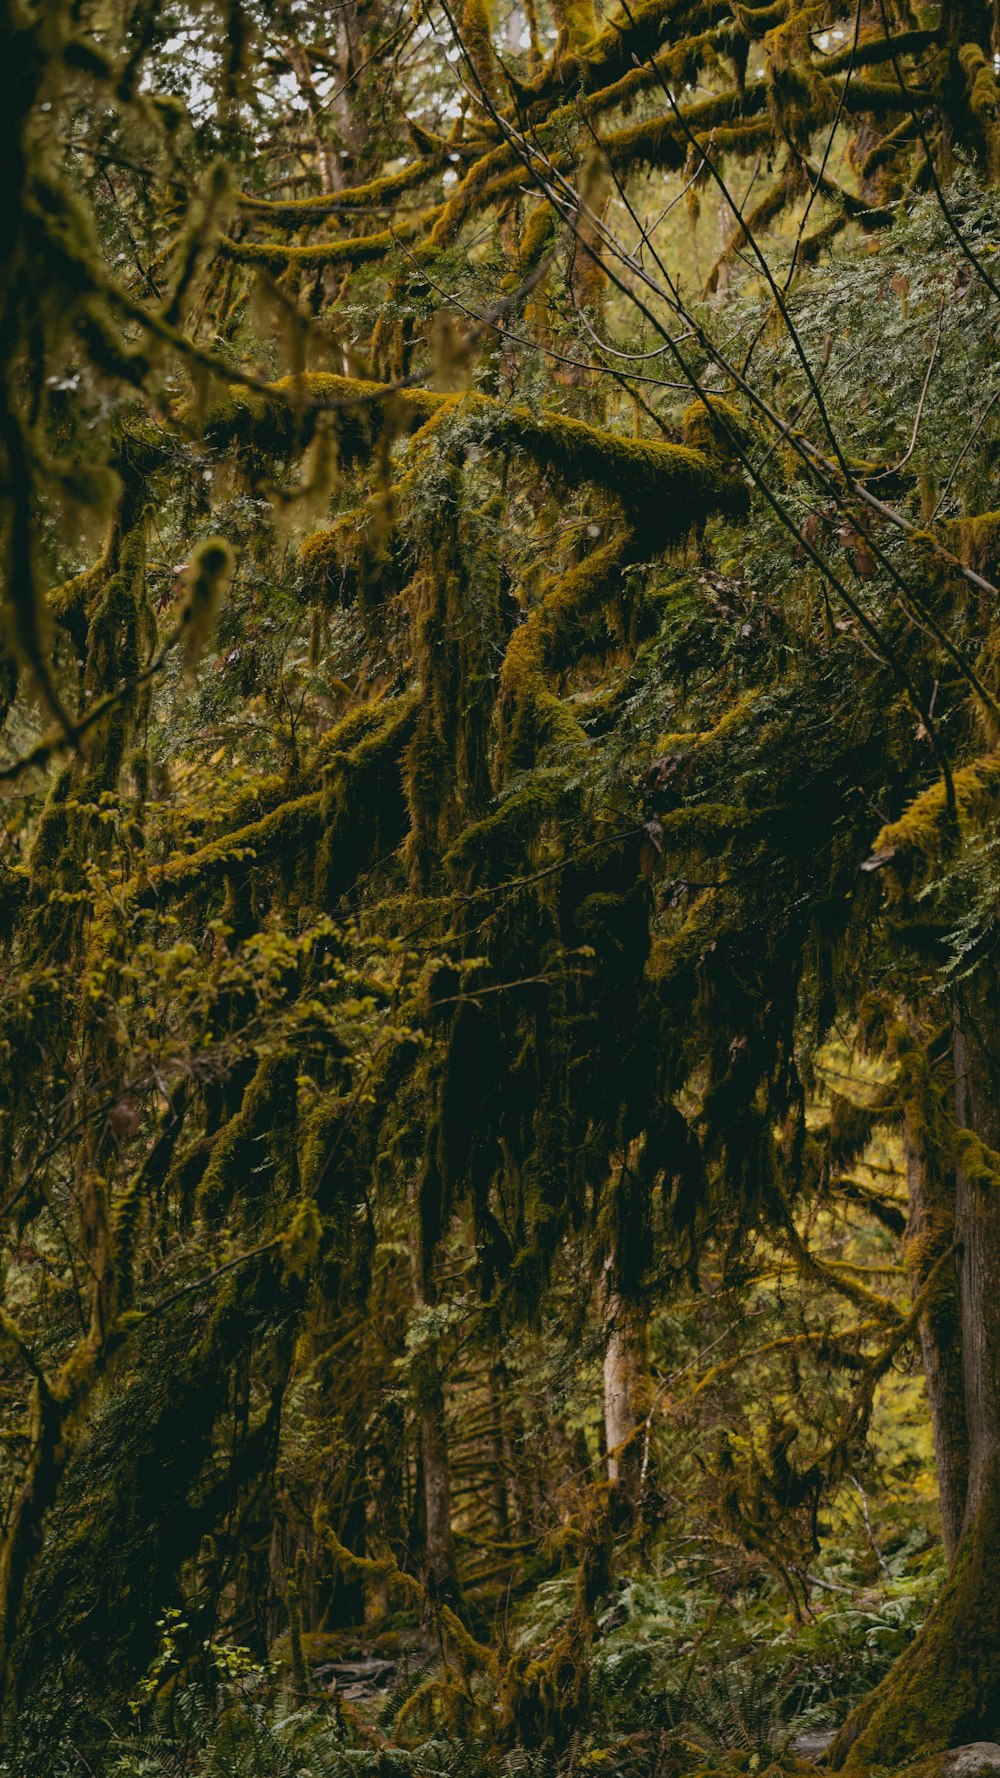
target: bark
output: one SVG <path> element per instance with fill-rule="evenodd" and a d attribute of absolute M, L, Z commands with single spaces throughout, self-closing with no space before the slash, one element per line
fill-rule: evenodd
<path fill-rule="evenodd" d="M 510 1537 L 511 1515 L 507 1484 L 507 1455 L 505 1444 L 506 1374 L 502 1360 L 497 1356 L 490 1367 L 489 1378 L 491 1424 L 490 1438 L 492 1470 L 491 1497 L 495 1531 L 498 1538 L 505 1540 Z"/>
<path fill-rule="evenodd" d="M 420 1477 L 424 1565 L 429 1596 L 459 1608 L 461 1600 L 452 1530 L 451 1481 L 440 1342 L 434 1337 L 427 1339 L 414 1370 L 413 1378 L 420 1445 Z M 413 1258 L 413 1297 L 417 1309 L 433 1306 L 437 1300 L 431 1247 L 427 1238 L 417 1189 L 410 1193 L 411 1206 L 418 1211 Z"/>
<path fill-rule="evenodd" d="M 919 1325 L 925 1383 L 933 1431 L 943 1541 L 949 1564 L 953 1563 L 959 1546 L 967 1499 L 969 1456 L 965 1403 L 957 1257 L 954 1263 L 946 1263 Z M 907 1107 L 904 1131 L 910 1217 L 906 1237 L 908 1267 L 915 1296 L 955 1239 L 955 1175 L 942 1173 L 940 1157 L 932 1153 L 924 1107 Z"/>
<path fill-rule="evenodd" d="M 924 1628 L 872 1695 L 848 1718 L 829 1751 L 830 1763 L 850 1773 L 867 1774 L 875 1765 L 893 1767 L 919 1755 L 978 1740 L 995 1740 L 1000 1734 L 1000 1194 L 992 1156 L 972 1147 L 961 1150 L 956 1179 L 956 1231 L 960 1245 L 959 1290 L 965 1400 L 969 1442 L 967 1495 L 961 1541 L 953 1570 Z M 976 991 L 966 990 L 956 1011 L 954 1038 L 957 1122 L 991 1152 L 1000 1147 L 1000 993 L 982 986 Z"/>
<path fill-rule="evenodd" d="M 425 1550 L 428 1585 L 433 1597 L 454 1604 L 458 1602 L 459 1590 L 451 1521 L 451 1481 L 444 1406 L 444 1395 L 436 1352 L 428 1361 L 421 1388 L 420 1421 L 425 1518 Z"/>
<path fill-rule="evenodd" d="M 605 1273 L 605 1318 L 606 1340 L 604 1364 L 604 1420 L 608 1478 L 613 1483 L 622 1483 L 630 1493 L 637 1487 L 642 1467 L 642 1443 L 639 1431 L 644 1417 L 646 1389 L 645 1319 L 635 1306 L 624 1302 L 611 1284 L 611 1264 L 607 1261 Z"/>
<path fill-rule="evenodd" d="M 958 1168 L 956 1218 L 961 1251 L 960 1272 L 961 1320 L 969 1443 L 969 1478 L 965 1526 L 975 1523 L 995 1483 L 1000 1453 L 1000 1192 L 994 1179 L 985 1177 L 979 1167 L 968 1165 Z M 955 1028 L 956 1107 L 959 1126 L 974 1133 L 991 1151 L 1000 1151 L 1000 996 L 996 992 L 981 994 L 957 1010 Z"/>

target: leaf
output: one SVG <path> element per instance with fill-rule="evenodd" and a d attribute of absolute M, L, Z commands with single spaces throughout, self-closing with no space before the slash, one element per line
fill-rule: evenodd
<path fill-rule="evenodd" d="M 662 856 L 664 833 L 663 824 L 654 816 L 643 824 L 643 837 L 640 843 L 639 860 L 641 872 L 648 877 L 653 877 L 657 861 Z"/>
<path fill-rule="evenodd" d="M 860 578 L 869 579 L 873 577 L 877 571 L 876 561 L 866 540 L 860 537 L 853 550 L 853 561 L 855 569 Z"/>

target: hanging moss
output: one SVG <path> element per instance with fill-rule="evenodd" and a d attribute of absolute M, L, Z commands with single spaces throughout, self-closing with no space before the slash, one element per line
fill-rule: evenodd
<path fill-rule="evenodd" d="M 364 725 L 361 711 L 354 713 L 354 740 L 349 717 L 340 729 L 337 744 L 323 749 L 323 763 L 327 778 L 322 800 L 322 841 L 316 852 L 313 879 L 315 897 L 320 905 L 329 907 L 372 858 L 382 857 L 400 845 L 405 835 L 406 809 L 402 783 L 402 760 L 417 720 L 420 704 L 419 692 L 413 691 L 368 707 Z M 353 744 L 344 745 L 350 734 Z"/>
<path fill-rule="evenodd" d="M 311 374 L 274 383 L 266 400 L 239 396 L 207 417 L 206 434 L 217 449 L 233 442 L 278 454 L 306 441 L 317 412 L 332 414 L 340 462 L 345 465 L 370 456 L 379 441 L 409 432 L 443 411 L 470 414 L 481 422 L 488 442 L 516 446 L 572 485 L 589 480 L 617 495 L 642 528 L 649 547 L 662 547 L 717 510 L 736 516 L 747 510 L 748 496 L 743 481 L 724 472 L 716 460 L 693 448 L 634 438 L 554 413 L 537 414 L 524 407 L 507 407 L 482 395 L 454 396 L 413 389 L 386 392 L 380 384 L 322 374 Z"/>
<path fill-rule="evenodd" d="M 508 646 L 502 667 L 498 708 L 500 726 L 499 769 L 505 774 L 534 764 L 544 748 L 561 749 L 579 745 L 584 737 L 579 722 L 550 686 L 548 674 L 561 668 L 577 652 L 595 608 L 604 600 L 615 598 L 617 576 L 627 559 L 632 539 L 627 531 L 618 530 L 602 547 L 593 549 L 580 563 L 543 592 L 540 602 L 517 629 Z"/>
<path fill-rule="evenodd" d="M 497 810 L 480 821 L 469 825 L 443 856 L 444 867 L 457 873 L 473 869 L 487 880 L 494 880 L 503 873 L 514 871 L 524 860 L 528 844 L 545 818 L 557 815 L 564 804 L 569 778 L 568 772 L 552 769 L 535 774 L 529 783 L 505 796 Z"/>
<path fill-rule="evenodd" d="M 314 847 L 322 829 L 322 792 L 315 791 L 291 800 L 257 821 L 250 823 L 192 853 L 149 868 L 145 882 L 134 887 L 142 904 L 153 905 L 158 898 L 197 891 L 224 880 L 231 867 L 244 861 L 266 862 L 276 857 L 286 860 L 300 859 Z"/>
<path fill-rule="evenodd" d="M 293 1056 L 280 1054 L 263 1058 L 244 1095 L 239 1110 L 215 1139 L 199 1188 L 197 1205 L 202 1216 L 211 1222 L 217 1220 L 238 1196 L 241 1213 L 253 1226 L 274 1194 L 274 1175 L 288 1163 L 288 1132 L 294 1125 L 296 1098 L 296 1062 Z"/>

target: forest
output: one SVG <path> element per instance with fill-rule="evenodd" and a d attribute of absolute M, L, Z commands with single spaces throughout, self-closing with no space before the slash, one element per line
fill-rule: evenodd
<path fill-rule="evenodd" d="M 1000 30 L 997 0 L 218 0 L 2 0 L 0 32 L 0 1773 L 6 1778 L 984 1778 L 1000 1773 Z"/>

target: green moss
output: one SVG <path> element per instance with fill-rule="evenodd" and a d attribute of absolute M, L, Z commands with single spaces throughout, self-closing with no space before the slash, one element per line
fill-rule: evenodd
<path fill-rule="evenodd" d="M 578 745 L 584 739 L 579 723 L 548 683 L 548 674 L 566 664 L 580 644 L 595 609 L 621 589 L 619 571 L 626 560 L 632 533 L 619 530 L 606 544 L 591 551 L 583 560 L 543 591 L 541 601 L 514 632 L 503 660 L 498 705 L 499 731 L 498 767 L 503 775 L 533 765 L 542 749 L 548 746 L 563 747 Z"/>
<path fill-rule="evenodd" d="M 927 880 L 935 867 L 956 847 L 963 829 L 982 826 L 1000 811 L 1000 751 L 987 754 L 953 773 L 955 819 L 950 812 L 946 783 L 939 781 L 916 797 L 898 820 L 883 827 L 877 837 L 870 863 L 887 866 L 894 894 Z"/>
<path fill-rule="evenodd" d="M 238 1194 L 242 1216 L 252 1225 L 274 1190 L 274 1176 L 289 1160 L 288 1132 L 294 1122 L 297 1063 L 293 1055 L 264 1056 L 246 1090 L 239 1109 L 213 1141 L 211 1155 L 199 1186 L 198 1205 L 202 1216 L 214 1221 Z"/>
<path fill-rule="evenodd" d="M 827 1754 L 828 1762 L 855 1778 L 865 1778 L 875 1767 L 895 1767 L 938 1750 L 980 1740 L 995 1740 L 1000 1732 L 1000 1492 L 995 1477 L 962 1541 L 952 1573 L 922 1631 L 871 1695 L 848 1718 Z"/>
<path fill-rule="evenodd" d="M 497 67 L 492 44 L 493 21 L 488 0 L 462 0 L 459 16 L 462 42 L 480 84 L 486 94 L 492 97 L 496 93 Z"/>
<path fill-rule="evenodd" d="M 223 881 L 233 866 L 245 861 L 262 863 L 275 857 L 299 857 L 316 843 L 322 827 L 322 792 L 314 791 L 283 804 L 263 817 L 189 854 L 149 868 L 144 884 L 135 884 L 135 892 L 144 903 L 153 903 L 163 897 L 194 892 Z"/>
<path fill-rule="evenodd" d="M 282 243 L 236 241 L 224 236 L 219 243 L 219 252 L 241 266 L 259 264 L 279 268 L 293 268 L 304 270 L 340 266 L 353 269 L 385 258 L 399 250 L 398 242 L 421 235 L 429 217 L 400 218 L 399 227 L 356 236 L 335 236 L 320 243 L 304 245 L 290 245 Z"/>
<path fill-rule="evenodd" d="M 408 434 L 445 410 L 476 416 L 483 424 L 488 443 L 518 447 L 571 485 L 588 480 L 617 495 L 642 529 L 646 544 L 663 546 L 715 511 L 741 516 L 749 507 L 745 483 L 721 469 L 716 455 L 687 447 L 631 437 L 552 412 L 537 413 L 523 406 L 509 407 L 482 394 L 452 395 L 414 389 L 387 391 L 381 384 L 316 373 L 275 381 L 266 397 L 236 396 L 207 416 L 205 434 L 218 449 L 235 442 L 277 454 L 307 440 L 318 412 L 331 415 L 340 457 L 345 464 L 370 457 L 380 439 Z"/>
<path fill-rule="evenodd" d="M 978 44 L 972 43 L 964 46 L 959 50 L 959 61 L 968 84 L 970 107 L 978 117 L 994 115 L 1000 103 L 1000 93 L 991 63 Z"/>
<path fill-rule="evenodd" d="M 553 11 L 566 48 L 571 51 L 583 49 L 594 39 L 596 28 L 596 18 L 593 0 L 555 0 Z"/>
<path fill-rule="evenodd" d="M 715 459 L 688 447 L 632 438 L 556 414 L 536 415 L 526 408 L 498 411 L 496 427 L 490 430 L 545 464 L 571 486 L 588 480 L 618 496 L 643 538 L 643 547 L 657 548 L 686 535 L 694 525 L 714 511 L 738 515 L 745 513 L 749 503 L 745 483 L 723 472 Z M 476 397 L 477 407 L 492 419 L 483 397 Z"/>
<path fill-rule="evenodd" d="M 397 527 L 397 509 L 400 487 L 378 490 L 356 510 L 337 519 L 334 524 L 307 536 L 298 548 L 305 594 L 327 605 L 359 606 L 366 617 L 383 607 L 386 597 L 403 590 L 406 552 Z"/>
<path fill-rule="evenodd" d="M 335 193 L 292 200 L 268 200 L 246 193 L 240 195 L 240 206 L 247 215 L 271 223 L 286 223 L 298 227 L 305 223 L 352 210 L 394 206 L 398 198 L 418 187 L 440 170 L 447 157 L 448 145 L 443 142 L 428 145 L 428 152 L 397 171 L 378 176 L 357 186 L 345 188 Z"/>
<path fill-rule="evenodd" d="M 669 111 L 604 136 L 602 146 L 616 170 L 624 174 L 642 166 L 680 169 L 686 164 L 689 150 L 688 130 L 699 137 L 710 131 L 726 131 L 727 147 L 733 152 L 751 152 L 774 133 L 772 120 L 760 114 L 765 111 L 769 96 L 767 83 L 761 80 L 747 84 L 741 92 L 735 89 L 682 108 L 683 124 Z"/>
<path fill-rule="evenodd" d="M 442 862 L 447 870 L 459 873 L 473 869 L 490 881 L 500 873 L 513 871 L 524 862 L 528 846 L 536 837 L 541 823 L 558 815 L 566 805 L 571 775 L 559 769 L 534 773 L 530 782 L 506 796 L 494 812 L 466 828 L 445 854 Z"/>
<path fill-rule="evenodd" d="M 941 527 L 948 544 L 956 551 L 964 565 L 988 579 L 993 580 L 1000 571 L 1000 511 L 992 511 L 945 522 Z"/>
<path fill-rule="evenodd" d="M 104 586 L 112 569 L 110 547 L 87 569 L 56 587 L 48 596 L 49 609 L 55 621 L 70 635 L 79 655 L 85 654 L 89 608 Z"/>
<path fill-rule="evenodd" d="M 387 855 L 399 845 L 405 833 L 406 813 L 402 777 L 403 756 L 414 732 L 421 704 L 420 693 L 414 690 L 400 696 L 377 701 L 350 714 L 323 746 L 321 756 L 326 781 L 322 801 L 322 839 L 314 860 L 314 895 L 321 906 L 330 906 L 373 858 Z"/>
<path fill-rule="evenodd" d="M 332 427 L 341 466 L 369 459 L 379 443 L 413 430 L 434 414 L 448 398 L 421 390 L 389 391 L 378 383 L 318 373 L 276 380 L 266 395 L 235 394 L 208 412 L 204 424 L 205 439 L 220 450 L 234 443 L 269 455 L 284 454 L 309 443 L 318 413 L 326 415 Z"/>
<path fill-rule="evenodd" d="M 732 404 L 714 394 L 707 403 L 699 399 L 691 403 L 684 411 L 681 422 L 685 444 L 728 462 L 735 456 L 734 446 L 743 446 L 747 439 L 747 429 L 739 413 Z"/>

